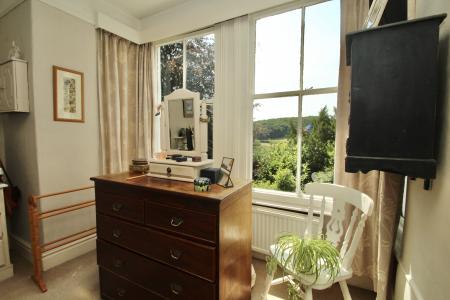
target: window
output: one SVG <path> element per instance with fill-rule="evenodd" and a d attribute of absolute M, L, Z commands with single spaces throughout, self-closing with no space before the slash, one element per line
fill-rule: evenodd
<path fill-rule="evenodd" d="M 215 90 L 215 62 L 214 58 L 215 42 L 214 34 L 210 32 L 206 32 L 189 36 L 182 39 L 164 43 L 156 46 L 155 48 L 157 55 L 158 84 L 157 89 L 158 98 L 161 102 L 165 96 L 177 89 L 183 88 L 200 93 L 200 99 L 207 101 L 207 114 L 209 115 L 208 132 L 208 157 L 212 159 L 212 150 L 213 140 L 212 136 L 213 128 L 212 118 L 213 114 L 213 102 Z"/>
<path fill-rule="evenodd" d="M 333 0 L 310 6 L 302 6 L 301 2 L 280 10 L 257 15 L 253 24 L 255 37 L 254 63 L 253 128 L 253 177 L 255 192 L 283 195 L 290 195 L 281 192 L 295 192 L 300 193 L 306 183 L 313 181 L 332 182 L 334 170 L 335 111 L 337 103 L 337 87 L 340 45 L 340 7 L 339 0 Z"/>

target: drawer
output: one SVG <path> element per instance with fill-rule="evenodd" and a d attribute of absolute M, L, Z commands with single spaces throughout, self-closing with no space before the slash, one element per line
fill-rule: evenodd
<path fill-rule="evenodd" d="M 107 269 L 133 282 L 166 298 L 173 299 L 215 299 L 215 285 L 197 277 L 192 276 L 165 265 L 146 258 L 142 256 L 100 240 L 97 241 L 98 263 L 101 268 Z"/>
<path fill-rule="evenodd" d="M 118 217 L 135 222 L 144 224 L 144 197 L 137 193 L 113 192 L 107 192 L 101 189 L 96 188 L 95 192 L 96 200 L 96 208 L 98 212 L 109 215 Z"/>
<path fill-rule="evenodd" d="M 215 215 L 177 208 L 156 204 L 150 201 L 146 201 L 145 205 L 146 209 L 146 224 L 152 226 L 187 236 L 193 237 L 208 241 L 215 243 L 217 239 L 217 221 Z"/>
<path fill-rule="evenodd" d="M 216 272 L 216 267 L 215 263 L 216 251 L 215 247 L 207 246 L 203 245 L 154 230 L 135 225 L 109 217 L 101 215 L 97 215 L 97 233 L 99 238 L 113 243 L 129 249 L 148 257 L 167 264 L 178 269 L 203 278 L 211 282 L 215 282 Z"/>
<path fill-rule="evenodd" d="M 99 271 L 100 281 L 101 297 L 107 299 L 124 299 L 135 300 L 139 299 L 154 300 L 160 300 L 165 299 L 139 286 L 104 269 L 100 267 Z"/>
<path fill-rule="evenodd" d="M 150 162 L 149 166 L 150 170 L 149 169 L 150 174 L 157 177 L 168 178 L 174 177 L 180 180 L 189 181 L 193 182 L 194 178 L 198 177 L 198 175 L 195 168 L 191 167 L 183 166 L 179 166 L 171 164 L 158 163 Z"/>

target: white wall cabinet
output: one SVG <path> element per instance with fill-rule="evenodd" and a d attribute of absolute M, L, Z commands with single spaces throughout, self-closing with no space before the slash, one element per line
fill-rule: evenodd
<path fill-rule="evenodd" d="M 0 64 L 0 112 L 29 112 L 28 84 L 27 75 L 27 61 L 16 59 L 12 59 Z"/>

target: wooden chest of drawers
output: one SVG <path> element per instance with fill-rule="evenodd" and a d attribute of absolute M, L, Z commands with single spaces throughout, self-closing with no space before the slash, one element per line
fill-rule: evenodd
<path fill-rule="evenodd" d="M 97 258 L 99 267 L 101 296 L 105 299 L 190 299 L 197 300 L 250 299 L 251 289 L 251 182 L 246 182 L 229 189 L 214 185 L 211 191 L 206 193 L 194 192 L 192 183 L 173 181 L 145 176 L 131 179 L 128 173 L 94 177 L 97 208 Z"/>

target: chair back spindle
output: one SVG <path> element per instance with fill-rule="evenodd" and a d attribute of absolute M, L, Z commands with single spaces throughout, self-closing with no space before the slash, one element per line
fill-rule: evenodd
<path fill-rule="evenodd" d="M 350 188 L 333 184 L 317 183 L 310 183 L 305 186 L 305 191 L 310 200 L 310 207 L 312 206 L 314 197 L 321 196 L 322 200 L 321 207 L 321 215 L 319 221 L 319 227 L 323 225 L 323 217 L 326 198 L 332 198 L 333 204 L 330 219 L 326 226 L 326 239 L 333 243 L 338 249 L 340 245 L 340 255 L 343 261 L 343 267 L 347 269 L 351 269 L 351 264 L 363 232 L 364 227 L 367 217 L 371 215 L 373 207 L 373 202 L 371 198 L 365 194 Z M 353 207 L 351 218 L 347 226 L 344 230 L 344 225 L 346 217 L 346 203 Z M 341 239 L 344 234 L 344 240 Z M 308 222 L 310 221 L 308 214 Z"/>

